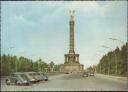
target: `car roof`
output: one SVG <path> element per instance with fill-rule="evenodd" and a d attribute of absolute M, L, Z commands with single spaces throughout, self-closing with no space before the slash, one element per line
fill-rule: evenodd
<path fill-rule="evenodd" d="M 15 72 L 17 73 L 12 73 L 15 74 L 23 74 L 23 72 Z"/>
<path fill-rule="evenodd" d="M 6 78 L 16 78 L 18 77 L 10 76 L 8 77 Z"/>
<path fill-rule="evenodd" d="M 25 73 L 37 73 L 35 72 L 22 72 Z"/>
<path fill-rule="evenodd" d="M 45 73 L 43 72 L 37 72 L 40 73 Z"/>

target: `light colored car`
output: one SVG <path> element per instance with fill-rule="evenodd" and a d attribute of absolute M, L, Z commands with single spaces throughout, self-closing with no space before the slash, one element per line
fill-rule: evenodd
<path fill-rule="evenodd" d="M 35 72 L 34 71 L 33 76 L 39 81 L 43 81 L 43 79 L 41 75 L 39 74 L 41 73 Z"/>
<path fill-rule="evenodd" d="M 31 83 L 35 83 L 39 81 L 34 77 L 34 76 L 33 72 L 24 72 L 23 76 L 24 75 L 25 75 Z"/>
<path fill-rule="evenodd" d="M 48 77 L 45 73 L 41 72 L 38 72 L 44 81 L 48 81 Z"/>
<path fill-rule="evenodd" d="M 12 85 L 10 84 L 15 85 L 29 85 L 30 83 L 27 79 L 21 76 L 23 74 L 19 72 L 15 72 L 17 73 L 14 73 L 9 77 L 6 79 L 6 84 L 8 85 Z"/>

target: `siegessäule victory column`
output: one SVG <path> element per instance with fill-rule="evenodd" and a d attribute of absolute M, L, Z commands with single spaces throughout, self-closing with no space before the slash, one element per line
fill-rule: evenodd
<path fill-rule="evenodd" d="M 70 46 L 69 53 L 67 54 L 65 54 L 65 60 L 64 65 L 63 63 L 60 67 L 60 72 L 68 73 L 66 72 L 70 73 L 77 72 L 83 72 L 84 68 L 84 65 L 79 63 L 79 54 L 75 54 L 74 47 L 74 15 L 75 11 L 69 11 L 70 15 L 70 19 L 69 23 L 70 27 L 70 44 L 69 48 Z"/>

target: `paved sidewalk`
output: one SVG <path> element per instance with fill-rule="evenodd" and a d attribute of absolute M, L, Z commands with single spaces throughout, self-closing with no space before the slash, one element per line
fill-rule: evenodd
<path fill-rule="evenodd" d="M 97 73 L 96 75 L 107 77 L 117 79 L 125 81 L 128 81 L 128 78 L 126 77 L 122 77 L 109 75 L 99 74 Z"/>

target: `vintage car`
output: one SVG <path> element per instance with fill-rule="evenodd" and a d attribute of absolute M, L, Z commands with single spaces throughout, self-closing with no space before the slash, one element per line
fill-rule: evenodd
<path fill-rule="evenodd" d="M 37 72 L 33 72 L 33 76 L 39 81 L 43 81 L 43 79 L 41 75 L 39 75 L 41 74 Z"/>
<path fill-rule="evenodd" d="M 94 76 L 94 72 L 90 71 L 92 72 L 89 72 L 90 77 L 91 76 Z"/>
<path fill-rule="evenodd" d="M 17 73 L 13 73 L 11 76 L 6 79 L 6 84 L 8 85 L 12 85 L 10 84 L 15 85 L 30 85 L 30 82 L 26 79 L 28 78 L 23 77 L 22 74 L 23 73 L 18 72 Z"/>
<path fill-rule="evenodd" d="M 48 77 L 45 73 L 41 72 L 38 72 L 44 81 L 48 81 Z"/>
<path fill-rule="evenodd" d="M 88 72 L 83 72 L 82 76 L 84 77 L 88 77 L 89 76 Z"/>
<path fill-rule="evenodd" d="M 36 77 L 35 79 L 34 72 L 24 72 L 23 75 L 26 76 L 30 83 L 35 83 L 39 81 L 39 79 L 38 81 Z"/>

